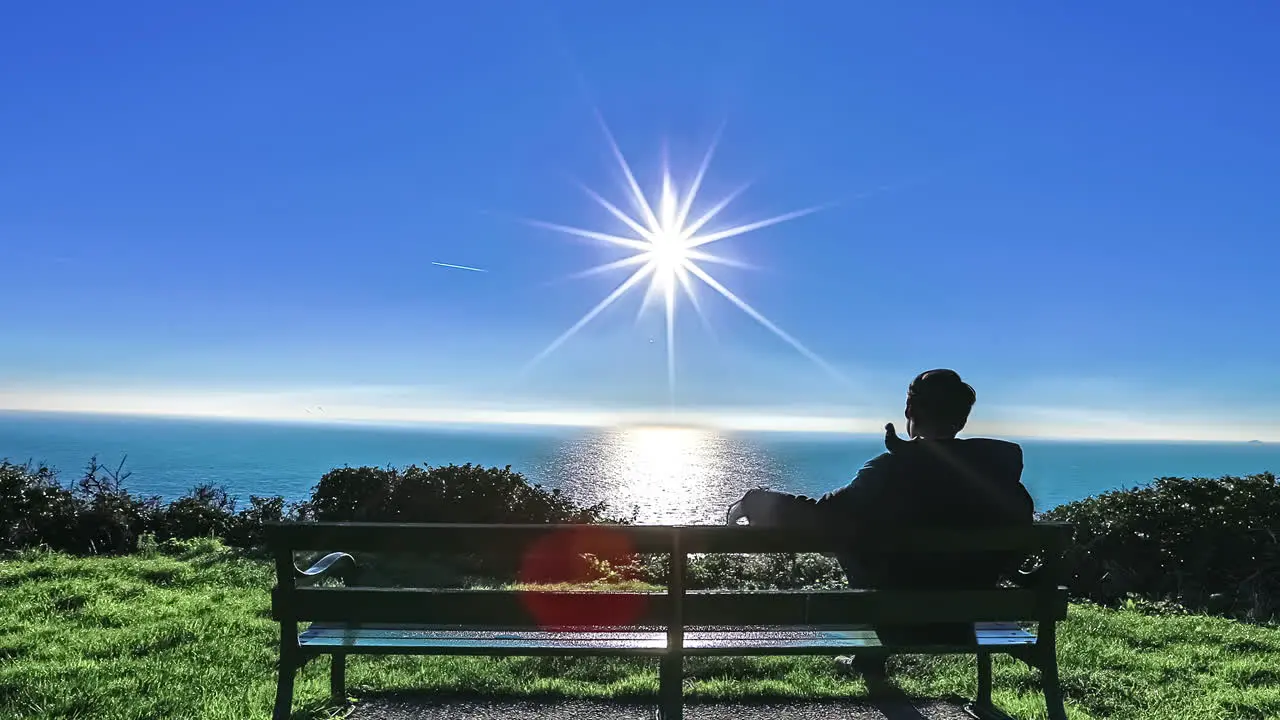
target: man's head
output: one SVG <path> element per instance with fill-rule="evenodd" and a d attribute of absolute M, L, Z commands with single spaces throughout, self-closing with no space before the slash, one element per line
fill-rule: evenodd
<path fill-rule="evenodd" d="M 955 371 L 948 369 L 937 369 L 924 372 L 917 376 L 909 386 L 905 413 L 908 423 L 907 430 L 909 436 L 936 439 L 952 439 L 965 425 L 976 398 L 975 390 L 962 380 Z"/>

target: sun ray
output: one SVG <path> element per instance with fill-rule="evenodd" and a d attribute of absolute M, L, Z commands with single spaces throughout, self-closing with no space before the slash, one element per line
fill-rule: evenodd
<path fill-rule="evenodd" d="M 610 305 L 653 271 L 654 267 L 652 263 L 648 263 L 636 271 L 573 325 L 553 341 L 526 365 L 526 369 L 534 365 L 552 353 Z"/>
<path fill-rule="evenodd" d="M 703 236 L 688 238 L 687 248 L 694 248 L 774 225 L 811 214 L 824 208 L 821 205 L 777 216 L 767 219 L 730 228 Z"/>
<path fill-rule="evenodd" d="M 677 282 L 673 271 L 664 281 L 666 308 L 666 349 L 669 399 L 674 405 L 675 397 L 675 346 L 674 339 L 675 317 L 675 286 Z"/>
<path fill-rule="evenodd" d="M 660 283 L 658 277 L 658 270 L 655 265 L 655 273 L 654 278 L 647 287 L 643 296 L 635 318 L 635 324 L 638 326 L 644 318 L 646 313 L 655 303 L 660 290 Z"/>
<path fill-rule="evenodd" d="M 817 364 L 824 370 L 843 382 L 848 383 L 847 378 L 825 360 L 771 321 L 695 264 L 688 261 L 685 266 L 688 270 L 732 303 L 749 316 L 806 357 Z"/>
<path fill-rule="evenodd" d="M 691 210 L 714 155 L 723 129 L 723 124 L 716 132 L 690 186 L 689 190 L 681 204 L 674 227 L 684 228 Z"/>
<path fill-rule="evenodd" d="M 694 237 L 699 230 L 714 218 L 735 199 L 743 193 L 750 185 L 744 184 L 736 189 L 706 212 L 691 224 L 686 227 L 681 227 L 681 237 L 687 242 Z"/>
<path fill-rule="evenodd" d="M 646 254 L 638 254 L 593 267 L 573 274 L 568 277 L 571 279 L 581 279 L 623 268 L 650 262 Z"/>
<path fill-rule="evenodd" d="M 619 236 L 552 223 L 536 220 L 525 220 L 528 224 L 583 238 L 603 241 L 622 247 L 644 251 L 651 250 L 651 243 L 641 240 Z"/>
<path fill-rule="evenodd" d="M 714 255 L 698 250 L 688 249 L 684 251 L 684 257 L 689 260 L 705 262 L 743 269 L 756 269 L 756 266 L 737 260 Z"/>
<path fill-rule="evenodd" d="M 701 302 L 690 279 L 690 275 L 686 268 L 680 267 L 677 271 L 677 277 L 682 288 L 701 324 L 708 333 L 714 335 L 714 330 L 710 323 L 710 321 L 703 309 Z"/>
<path fill-rule="evenodd" d="M 676 192 L 669 172 L 664 166 L 661 195 L 659 204 L 660 224 L 660 234 L 666 235 L 671 234 L 679 227 L 676 223 L 679 202 L 676 197 Z"/>
<path fill-rule="evenodd" d="M 612 214 L 630 227 L 639 235 L 647 241 L 651 238 L 652 233 L 630 216 L 590 188 L 582 185 L 582 189 L 594 200 Z"/>
<path fill-rule="evenodd" d="M 604 133 L 614 156 L 622 170 L 632 194 L 632 199 L 643 214 L 651 232 L 657 232 L 659 228 L 658 220 L 644 193 L 640 188 L 635 176 L 620 149 L 610 130 L 604 122 L 603 117 L 598 115 Z"/>

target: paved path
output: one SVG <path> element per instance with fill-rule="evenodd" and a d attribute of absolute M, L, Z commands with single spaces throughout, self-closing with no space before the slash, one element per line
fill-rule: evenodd
<path fill-rule="evenodd" d="M 654 713 L 652 705 L 575 701 L 517 701 L 499 702 L 477 701 L 442 701 L 406 696 L 373 699 L 360 703 L 348 718 L 355 720 L 653 720 Z M 875 704 L 856 702 L 819 703 L 809 702 L 785 703 L 687 703 L 685 711 L 687 720 L 891 720 L 971 720 L 957 704 L 940 701 L 920 701 L 892 700 Z"/>

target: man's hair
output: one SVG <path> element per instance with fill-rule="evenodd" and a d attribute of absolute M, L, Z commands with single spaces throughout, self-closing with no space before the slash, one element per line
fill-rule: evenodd
<path fill-rule="evenodd" d="M 970 412 L 976 400 L 976 393 L 973 388 L 962 380 L 958 373 L 949 369 L 936 369 L 921 373 L 910 384 L 907 397 L 907 406 L 911 415 L 917 421 L 951 428 L 958 433 L 965 425 Z"/>

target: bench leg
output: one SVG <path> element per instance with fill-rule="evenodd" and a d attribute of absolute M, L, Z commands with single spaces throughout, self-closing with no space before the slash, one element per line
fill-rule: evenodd
<path fill-rule="evenodd" d="M 279 666 L 279 671 L 275 704 L 273 714 L 273 720 L 288 720 L 291 715 L 295 676 L 297 667 L 288 655 L 282 654 Z"/>
<path fill-rule="evenodd" d="M 971 717 L 980 720 L 1012 720 L 1009 716 L 994 706 L 991 695 L 992 691 L 992 656 L 990 652 L 979 650 L 977 654 L 978 686 L 975 701 L 966 705 L 964 709 L 965 713 Z"/>
<path fill-rule="evenodd" d="M 1046 702 L 1047 714 L 1050 720 L 1068 720 L 1064 705 L 1064 699 L 1059 677 L 1056 650 L 1056 628 L 1053 622 L 1041 622 L 1036 645 L 1040 659 L 1041 680 Z"/>
<path fill-rule="evenodd" d="M 273 720 L 287 720 L 291 715 L 296 673 L 306 661 L 305 656 L 300 652 L 296 622 L 282 621 L 280 628 L 278 675 L 276 698 L 273 714 Z"/>
<path fill-rule="evenodd" d="M 346 702 L 345 681 L 345 654 L 336 653 L 332 655 L 330 678 L 330 683 L 331 701 L 335 704 L 342 704 Z"/>
<path fill-rule="evenodd" d="M 683 700 L 682 696 L 683 656 L 678 653 L 669 653 L 661 658 L 660 670 L 659 705 L 659 720 L 682 720 Z"/>
<path fill-rule="evenodd" d="M 979 651 L 977 655 L 977 689 L 976 702 L 979 706 L 992 707 L 992 657 L 989 652 Z"/>
<path fill-rule="evenodd" d="M 1041 671 L 1043 688 L 1046 702 L 1047 714 L 1050 720 L 1068 720 L 1064 704 L 1064 699 L 1059 679 L 1056 654 L 1051 651 L 1042 661 Z"/>

